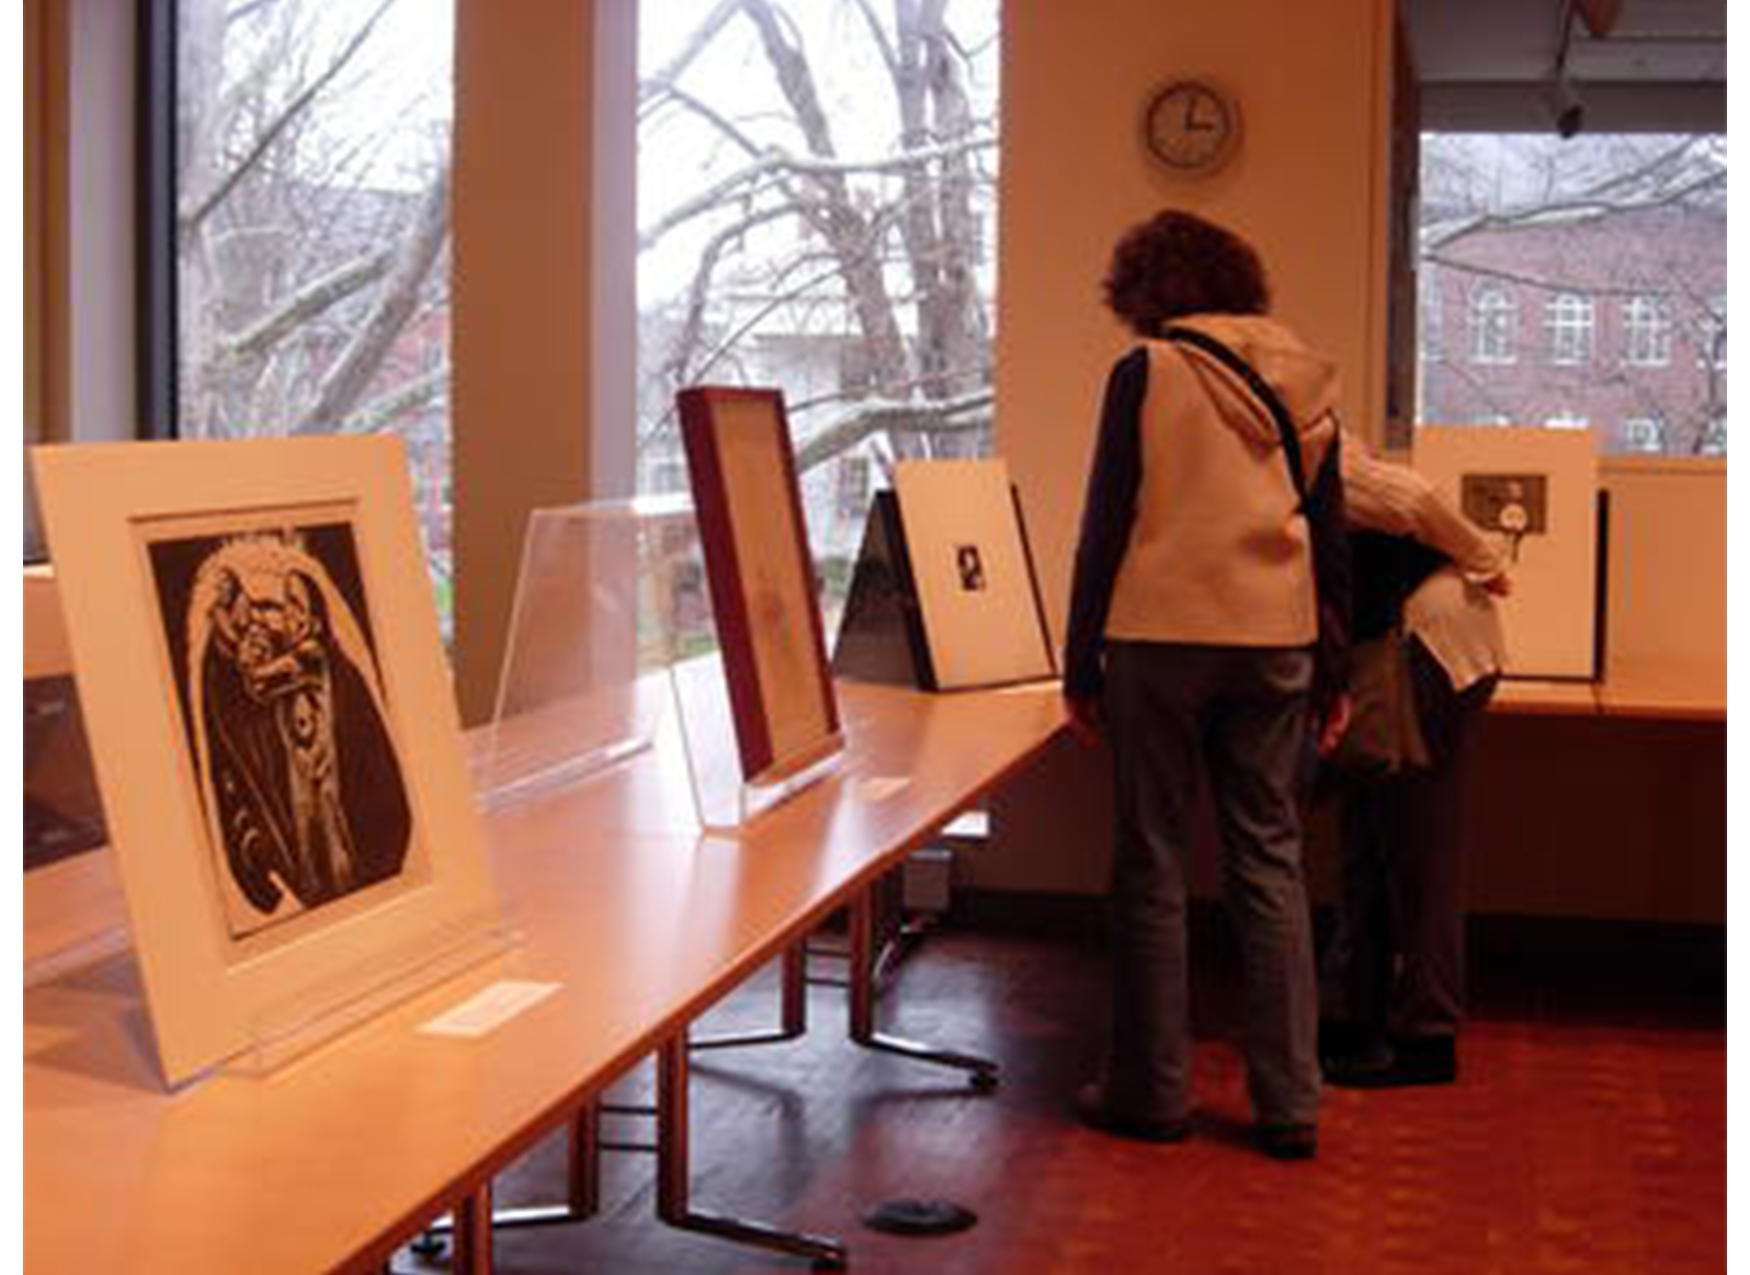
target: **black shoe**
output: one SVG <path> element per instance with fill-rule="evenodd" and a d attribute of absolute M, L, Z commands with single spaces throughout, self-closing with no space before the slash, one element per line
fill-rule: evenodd
<path fill-rule="evenodd" d="M 1322 1062 L 1326 1083 L 1340 1087 L 1371 1089 L 1450 1084 L 1456 1081 L 1457 1067 L 1455 1042 L 1452 1036 L 1427 1036 L 1423 1037 L 1394 1037 L 1381 1046 L 1333 1057 Z"/>
<path fill-rule="evenodd" d="M 1358 1025 L 1347 1020 L 1320 1018 L 1318 1025 L 1317 1050 L 1320 1059 L 1340 1056 L 1355 1052 L 1364 1042 L 1364 1033 Z"/>
<path fill-rule="evenodd" d="M 1317 1128 L 1312 1124 L 1292 1123 L 1277 1124 L 1261 1123 L 1255 1127 L 1256 1141 L 1263 1152 L 1272 1158 L 1280 1160 L 1311 1160 L 1317 1155 Z"/>
<path fill-rule="evenodd" d="M 1083 1085 L 1075 1094 L 1075 1106 L 1078 1117 L 1087 1126 L 1103 1132 L 1126 1138 L 1164 1144 L 1183 1142 L 1191 1135 L 1191 1122 L 1189 1117 L 1162 1120 L 1133 1117 L 1113 1110 L 1107 1101 L 1104 1087 L 1096 1082 Z"/>

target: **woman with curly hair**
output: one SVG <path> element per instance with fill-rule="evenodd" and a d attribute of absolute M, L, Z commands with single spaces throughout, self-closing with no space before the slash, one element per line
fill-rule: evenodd
<path fill-rule="evenodd" d="M 1224 894 L 1240 939 L 1247 982 L 1246 1069 L 1259 1146 L 1275 1158 L 1304 1159 L 1316 1154 L 1318 1008 L 1297 799 L 1310 721 L 1340 731 L 1348 585 L 1338 450 L 1336 367 L 1268 316 L 1269 289 L 1258 254 L 1239 236 L 1190 213 L 1169 210 L 1130 230 L 1117 244 L 1106 283 L 1107 304 L 1139 339 L 1108 378 L 1075 562 L 1065 665 L 1065 703 L 1081 734 L 1104 733 L 1112 755 L 1116 814 L 1111 908 L 1114 972 L 1111 1039 L 1104 1078 L 1077 1095 L 1084 1119 L 1110 1133 L 1175 1142 L 1191 1132 L 1191 1101 L 1184 879 L 1199 766 L 1208 771 L 1221 839 Z"/>

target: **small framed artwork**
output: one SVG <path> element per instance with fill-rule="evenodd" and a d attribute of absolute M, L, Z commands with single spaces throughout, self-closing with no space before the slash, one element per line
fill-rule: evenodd
<path fill-rule="evenodd" d="M 932 691 L 995 686 L 1056 677 L 1056 666 L 1019 496 L 1001 459 L 902 461 L 896 468 L 894 490 L 874 494 L 834 651 L 834 669 L 850 679 L 908 684 Z"/>
<path fill-rule="evenodd" d="M 1507 676 L 1548 680 L 1593 680 L 1597 677 L 1599 612 L 1598 566 L 1599 556 L 1597 458 L 1592 431 L 1528 427 L 1419 426 L 1414 439 L 1413 464 L 1499 544 L 1509 559 L 1514 585 L 1511 595 L 1498 601 L 1508 650 Z"/>
<path fill-rule="evenodd" d="M 377 986 L 388 973 L 497 923 L 497 905 L 487 869 L 399 441 L 385 436 L 44 447 L 33 454 L 86 723 L 165 1076 L 172 1085 Z"/>
<path fill-rule="evenodd" d="M 809 767 L 843 746 L 839 715 L 825 650 L 817 590 L 783 400 L 776 390 L 697 386 L 678 394 L 680 420 L 743 779 L 750 783 L 768 783 Z"/>
<path fill-rule="evenodd" d="M 971 688 L 1055 677 L 1055 662 L 1019 501 L 1004 461 L 993 459 L 902 461 L 895 470 L 895 488 L 935 689 Z"/>

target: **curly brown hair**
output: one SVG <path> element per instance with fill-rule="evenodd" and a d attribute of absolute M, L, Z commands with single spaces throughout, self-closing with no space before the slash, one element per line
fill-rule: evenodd
<path fill-rule="evenodd" d="M 1139 336 L 1156 337 L 1172 320 L 1195 313 L 1267 314 L 1270 302 L 1268 281 L 1258 253 L 1239 235 L 1193 214 L 1169 208 L 1127 231 L 1116 244 L 1104 288 L 1107 306 Z"/>

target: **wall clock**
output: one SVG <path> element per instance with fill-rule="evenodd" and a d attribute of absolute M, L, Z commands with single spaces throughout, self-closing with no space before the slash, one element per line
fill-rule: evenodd
<path fill-rule="evenodd" d="M 1148 150 L 1160 163 L 1177 172 L 1201 174 L 1211 172 L 1225 164 L 1239 148 L 1240 119 L 1237 101 L 1225 91 L 1204 80 L 1184 79 L 1167 84 L 1151 95 L 1144 112 L 1143 133 Z"/>

